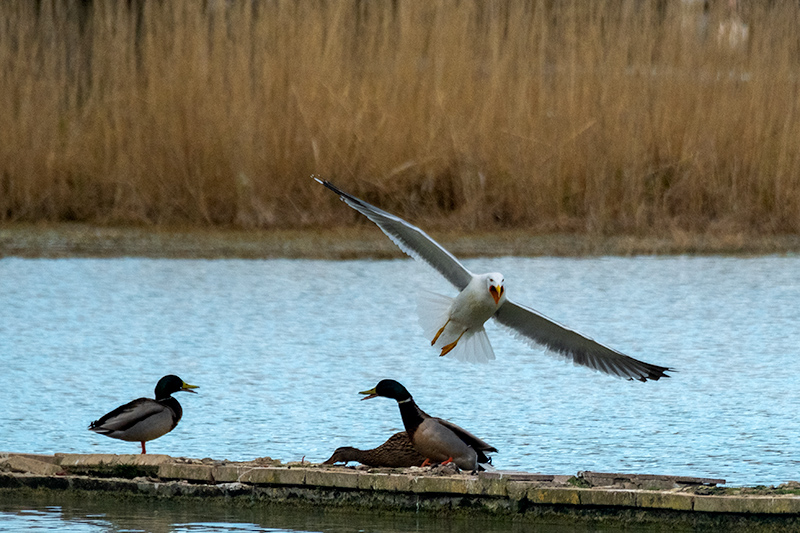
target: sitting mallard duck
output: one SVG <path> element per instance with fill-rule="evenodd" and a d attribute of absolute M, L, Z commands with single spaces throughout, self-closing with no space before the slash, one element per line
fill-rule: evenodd
<path fill-rule="evenodd" d="M 194 393 L 197 386 L 188 384 L 175 375 L 167 375 L 160 379 L 155 388 L 155 400 L 147 398 L 139 398 L 117 408 L 90 424 L 88 430 L 114 438 L 134 442 L 141 442 L 142 454 L 146 453 L 145 442 L 161 437 L 175 428 L 182 416 L 182 408 L 178 401 L 171 397 L 171 393 L 183 391 Z"/>
<path fill-rule="evenodd" d="M 414 447 L 406 431 L 393 434 L 386 442 L 374 449 L 362 450 L 351 447 L 341 447 L 336 449 L 331 457 L 321 464 L 333 464 L 339 462 L 355 461 L 371 467 L 383 467 L 398 468 L 422 465 L 426 458 L 419 453 Z"/>
<path fill-rule="evenodd" d="M 361 399 L 366 400 L 379 396 L 395 399 L 398 403 L 405 429 L 415 449 L 426 458 L 424 466 L 431 462 L 454 462 L 460 469 L 474 471 L 478 469 L 480 463 L 490 463 L 490 459 L 483 452 L 497 452 L 497 449 L 456 425 L 440 418 L 431 417 L 419 408 L 406 388 L 397 381 L 386 379 L 379 382 L 375 388 L 359 393 L 369 395 Z"/>

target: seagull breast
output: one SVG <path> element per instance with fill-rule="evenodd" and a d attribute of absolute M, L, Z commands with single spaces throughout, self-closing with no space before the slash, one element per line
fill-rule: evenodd
<path fill-rule="evenodd" d="M 470 282 L 458 295 L 453 301 L 450 312 L 450 319 L 468 328 L 481 326 L 494 315 L 505 300 L 505 292 L 501 281 L 498 290 L 496 278 L 503 279 L 497 274 L 474 275 Z"/>

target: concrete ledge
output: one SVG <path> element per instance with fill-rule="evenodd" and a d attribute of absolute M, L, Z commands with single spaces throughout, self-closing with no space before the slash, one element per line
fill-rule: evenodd
<path fill-rule="evenodd" d="M 529 489 L 526 494 L 529 501 L 535 504 L 554 505 L 580 505 L 580 489 L 570 488 L 541 488 L 535 487 Z"/>
<path fill-rule="evenodd" d="M 711 487 L 725 484 L 725 479 L 699 478 L 683 476 L 664 476 L 637 474 L 630 474 L 587 472 L 579 472 L 577 477 L 594 487 L 609 486 L 632 489 L 649 489 L 647 490 L 682 488 L 680 487 L 704 485 Z"/>
<path fill-rule="evenodd" d="M 332 487 L 348 489 L 359 489 L 359 479 L 362 475 L 357 472 L 341 471 L 343 472 L 333 472 L 317 470 L 310 470 L 305 473 L 304 484 L 319 487 Z"/>
<path fill-rule="evenodd" d="M 53 462 L 40 460 L 34 457 L 20 455 L 16 456 L 12 455 L 4 458 L 0 458 L 0 471 L 23 473 L 28 473 L 40 475 L 56 475 L 62 472 L 62 468 Z"/>
<path fill-rule="evenodd" d="M 119 464 L 141 466 L 156 466 L 174 461 L 174 459 L 168 455 L 156 454 L 137 455 L 131 454 L 118 455 L 112 454 L 68 454 L 58 453 L 53 456 L 54 462 L 62 466 L 83 466 L 94 467 L 100 465 L 115 465 Z"/>
<path fill-rule="evenodd" d="M 637 492 L 637 505 L 644 509 L 668 509 L 680 511 L 690 511 L 694 510 L 694 500 L 695 496 L 691 494 L 671 492 L 656 491 L 641 491 Z"/>
<path fill-rule="evenodd" d="M 170 480 L 183 480 L 191 482 L 214 482 L 212 466 L 191 464 L 171 463 L 163 463 L 158 466 L 157 474 L 159 478 Z"/>
<path fill-rule="evenodd" d="M 95 493 L 124 493 L 151 498 L 204 498 L 226 502 L 237 500 L 267 504 L 369 509 L 376 512 L 422 512 L 479 514 L 491 517 L 534 520 L 543 515 L 585 520 L 603 516 L 603 520 L 624 519 L 625 523 L 663 521 L 665 516 L 686 521 L 733 520 L 764 521 L 800 525 L 800 484 L 795 483 L 770 490 L 716 488 L 723 480 L 684 477 L 581 473 L 576 477 L 493 471 L 474 475 L 457 472 L 452 466 L 431 468 L 381 469 L 336 467 L 298 463 L 277 466 L 270 460 L 241 463 L 168 457 L 164 455 L 57 454 L 53 456 L 0 453 L 0 490 L 45 489 L 59 491 L 89 491 Z M 659 489 L 627 488 L 636 484 L 671 487 Z M 585 486 L 592 480 L 604 485 L 597 487 Z"/>
<path fill-rule="evenodd" d="M 255 467 L 250 470 L 245 472 L 239 477 L 239 482 L 257 485 L 293 485 L 300 486 L 305 483 L 305 469 L 295 468 L 265 467 Z"/>
<path fill-rule="evenodd" d="M 694 511 L 714 513 L 743 513 L 800 515 L 800 497 L 796 496 L 787 497 L 783 496 L 705 496 L 697 495 L 694 501 Z"/>

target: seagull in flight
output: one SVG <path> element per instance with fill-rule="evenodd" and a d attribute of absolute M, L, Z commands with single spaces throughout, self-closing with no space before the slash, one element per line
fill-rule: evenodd
<path fill-rule="evenodd" d="M 531 346 L 543 347 L 580 365 L 615 376 L 637 381 L 657 380 L 663 377 L 670 377 L 666 372 L 673 369 L 640 361 L 608 347 L 561 325 L 532 309 L 519 304 L 507 298 L 502 274 L 495 272 L 476 274 L 469 271 L 449 252 L 419 228 L 340 189 L 331 183 L 314 176 L 315 180 L 340 196 L 341 200 L 376 224 L 404 253 L 433 267 L 461 292 L 454 298 L 431 293 L 421 298 L 419 308 L 420 322 L 432 346 L 440 350 L 440 356 L 448 355 L 462 361 L 483 362 L 496 359 L 484 327 L 486 321 L 493 318 Z"/>

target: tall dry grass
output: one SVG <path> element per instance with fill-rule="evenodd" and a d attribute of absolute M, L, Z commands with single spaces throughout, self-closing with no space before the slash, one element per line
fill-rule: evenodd
<path fill-rule="evenodd" d="M 737 45 L 718 37 L 719 27 L 730 19 L 726 2 L 712 2 L 707 12 L 698 3 L 645 1 L 483 1 L 183 0 L 158 1 L 76 0 L 5 0 L 0 11 L 0 221 L 78 220 L 102 223 L 175 223 L 289 227 L 350 222 L 358 218 L 308 177 L 317 173 L 388 209 L 397 211 L 428 227 L 526 227 L 538 231 L 654 233 L 672 231 L 800 232 L 800 9 L 795 1 L 744 4 L 739 14 L 749 25 L 749 40 Z"/>

